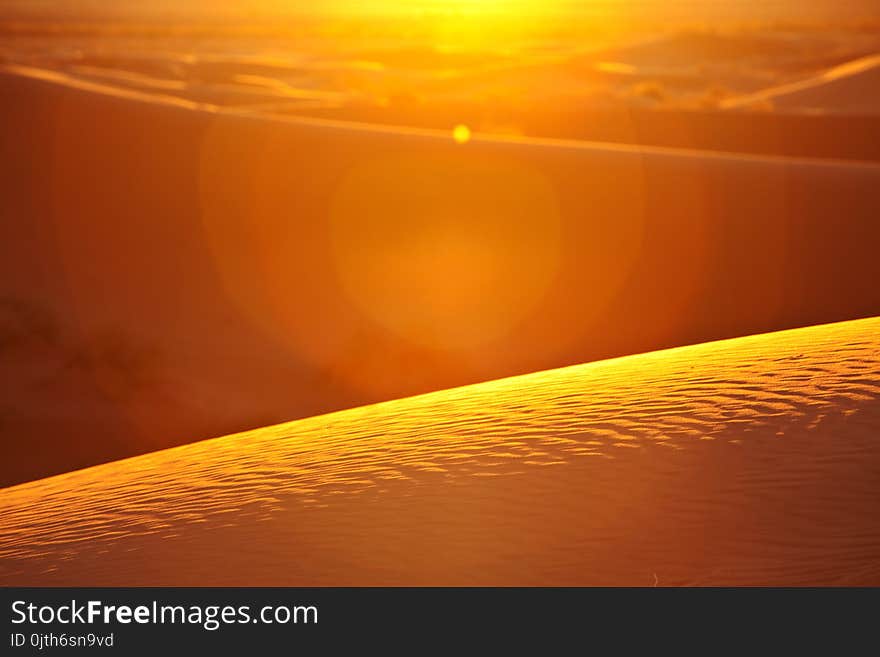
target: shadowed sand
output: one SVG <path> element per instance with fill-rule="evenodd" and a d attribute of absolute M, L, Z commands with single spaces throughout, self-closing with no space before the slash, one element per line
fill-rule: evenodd
<path fill-rule="evenodd" d="M 877 114 L 880 103 L 880 54 L 874 54 L 835 67 L 820 74 L 806 79 L 727 101 L 721 106 L 728 109 L 741 108 L 745 109 L 769 105 L 783 111 L 854 114 Z"/>
<path fill-rule="evenodd" d="M 876 315 L 880 306 L 877 214 L 880 165 L 734 155 L 553 140 L 474 138 L 458 145 L 451 133 L 295 118 L 268 118 L 89 83 L 46 71 L 12 67 L 0 75 L 2 93 L 16 102 L 0 104 L 0 215 L 4 231 L 0 246 L 0 435 L 9 452 L 0 467 L 1 483 L 9 484 L 194 440 L 362 404 L 581 362 L 740 335 Z"/>
<path fill-rule="evenodd" d="M 9 585 L 334 585 L 397 584 L 838 585 L 880 584 L 880 528 L 875 522 L 880 478 L 880 317 L 686 347 L 549 371 L 359 408 L 163 451 L 0 491 L 0 582 Z"/>

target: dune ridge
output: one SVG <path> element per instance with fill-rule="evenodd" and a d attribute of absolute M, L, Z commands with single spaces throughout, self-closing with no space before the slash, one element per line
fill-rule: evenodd
<path fill-rule="evenodd" d="M 771 144 L 783 152 L 777 154 L 757 146 L 754 152 L 743 146 L 738 150 L 727 144 L 711 146 L 681 145 L 687 142 L 665 144 L 652 134 L 652 139 L 661 143 L 639 142 L 640 134 L 657 130 L 646 117 L 656 116 L 655 122 L 662 124 L 664 115 L 675 118 L 665 126 L 674 125 L 680 132 L 688 121 L 698 124 L 711 116 L 712 112 L 648 112 L 632 109 L 625 111 L 567 110 L 561 109 L 544 116 L 534 110 L 537 134 L 523 135 L 498 133 L 480 134 L 479 139 L 488 142 L 579 149 L 691 158 L 765 162 L 783 162 L 831 166 L 842 165 L 873 167 L 874 151 L 869 148 L 859 152 L 851 145 L 837 153 L 823 143 L 812 157 L 809 146 L 802 152 L 784 152 L 789 147 L 780 140 L 786 131 L 784 124 L 772 127 L 778 134 Z M 14 64 L 0 65 L 0 74 L 49 84 L 85 94 L 237 118 L 347 132 L 363 132 L 415 137 L 448 139 L 451 130 L 420 122 L 418 108 L 408 110 L 416 117 L 415 123 L 386 108 L 346 108 L 330 101 L 326 106 L 316 105 L 298 114 L 296 104 L 284 109 L 276 105 L 230 106 L 180 97 L 72 75 L 59 70 Z M 723 108 L 743 107 L 797 89 L 804 89 L 871 71 L 880 66 L 880 54 L 842 65 L 812 79 L 725 101 Z M 579 116 L 625 125 L 607 126 L 592 134 L 586 125 L 572 132 L 571 136 L 552 136 L 539 133 L 548 131 L 544 124 L 550 122 L 572 123 Z M 468 109 L 451 105 L 444 109 L 450 124 L 455 112 L 467 117 Z M 729 129 L 728 119 L 720 119 L 711 124 L 714 129 Z M 877 112 L 876 101 L 861 94 L 862 101 L 874 107 L 868 115 Z M 333 96 L 331 92 L 311 91 L 310 94 Z M 627 129 L 631 132 L 625 140 L 620 133 Z M 696 135 L 690 135 L 695 145 L 701 143 Z M 600 138 L 603 129 L 610 133 L 604 139 Z M 870 128 L 875 123 L 867 119 Z"/>
<path fill-rule="evenodd" d="M 0 490 L 0 582 L 7 585 L 298 585 L 429 584 L 797 585 L 880 585 L 880 533 L 875 518 L 880 490 L 880 317 L 677 348 L 532 374 L 348 410 L 176 448 Z"/>
<path fill-rule="evenodd" d="M 876 114 L 880 108 L 880 98 L 877 91 L 880 80 L 880 54 L 872 54 L 834 67 L 813 77 L 724 101 L 720 106 L 724 109 L 748 109 L 768 105 L 779 110 L 821 113 Z"/>

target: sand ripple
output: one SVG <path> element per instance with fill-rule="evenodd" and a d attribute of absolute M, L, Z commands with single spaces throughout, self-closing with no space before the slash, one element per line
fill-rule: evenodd
<path fill-rule="evenodd" d="M 0 581 L 4 584 L 318 584 L 653 584 L 655 574 L 662 584 L 880 584 L 880 528 L 875 511 L 880 500 L 880 317 L 663 351 L 533 374 L 340 412 L 158 452 L 0 491 Z"/>

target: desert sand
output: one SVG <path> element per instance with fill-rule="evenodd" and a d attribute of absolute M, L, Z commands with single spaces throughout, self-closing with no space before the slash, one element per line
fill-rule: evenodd
<path fill-rule="evenodd" d="M 745 109 L 764 106 L 791 112 L 852 114 L 859 115 L 876 114 L 880 103 L 880 55 L 874 54 L 841 64 L 815 76 L 724 102 L 721 106 L 726 109 Z"/>
<path fill-rule="evenodd" d="M 880 452 L 880 317 L 716 342 L 548 371 L 353 409 L 153 453 L 0 491 L 0 583 L 7 585 L 413 585 L 420 584 L 787 585 L 880 585 L 880 529 L 876 522 Z"/>
<path fill-rule="evenodd" d="M 9 65 L 0 76 L 3 95 L 17 101 L 0 105 L 3 239 L 0 243 L 0 302 L 4 358 L 0 431 L 9 453 L 0 470 L 6 485 L 182 443 L 364 404 L 576 363 L 722 338 L 876 315 L 880 304 L 877 215 L 880 168 L 877 164 L 481 135 L 459 145 L 450 130 L 403 128 L 309 118 L 269 116 L 80 79 L 57 71 Z"/>
<path fill-rule="evenodd" d="M 670 3 L 397 1 L 314 3 L 78 3 L 9 1 L 0 12 L 0 571 L 0 585 L 880 585 L 880 285 L 880 113 L 878 8 L 866 0 Z"/>

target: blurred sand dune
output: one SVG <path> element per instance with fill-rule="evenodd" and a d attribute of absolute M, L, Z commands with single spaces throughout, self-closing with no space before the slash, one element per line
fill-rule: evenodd
<path fill-rule="evenodd" d="M 296 117 L 275 117 L 13 66 L 0 74 L 0 93 L 16 102 L 0 104 L 0 220 L 0 291 L 3 325 L 0 432 L 9 452 L 0 471 L 6 484 L 223 433 L 386 399 L 606 357 L 763 331 L 876 315 L 880 306 L 879 224 L 880 165 L 476 135 L 459 145 L 449 131 L 381 126 Z"/>
<path fill-rule="evenodd" d="M 875 115 L 880 111 L 880 54 L 875 54 L 842 64 L 813 77 L 726 101 L 721 106 L 726 109 L 743 109 L 769 107 L 790 112 L 833 113 Z"/>

